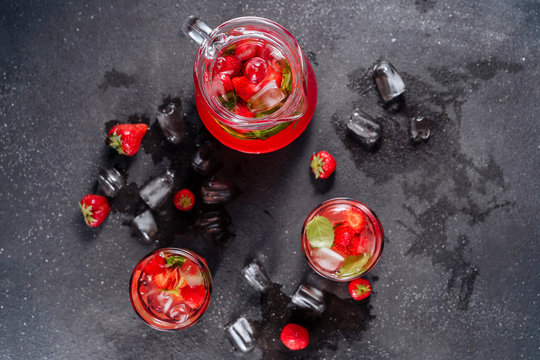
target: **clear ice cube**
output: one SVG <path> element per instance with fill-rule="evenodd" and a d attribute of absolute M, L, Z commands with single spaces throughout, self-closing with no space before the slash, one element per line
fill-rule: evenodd
<path fill-rule="evenodd" d="M 146 211 L 142 213 L 137 216 L 132 220 L 131 224 L 136 231 L 140 239 L 147 243 L 151 243 L 154 239 L 154 237 L 158 230 L 155 220 L 150 210 L 146 210 Z"/>
<path fill-rule="evenodd" d="M 191 164 L 193 169 L 198 173 L 202 175 L 209 175 L 216 166 L 215 151 L 215 144 L 212 142 L 207 142 L 201 146 L 194 156 Z"/>
<path fill-rule="evenodd" d="M 353 112 L 347 124 L 347 129 L 359 139 L 363 143 L 368 146 L 372 146 L 376 144 L 380 138 L 381 134 L 381 127 L 371 116 L 357 108 L 352 111 Z"/>
<path fill-rule="evenodd" d="M 217 204 L 221 204 L 231 200 L 233 196 L 233 187 L 229 182 L 221 180 L 210 179 L 204 183 L 201 187 L 201 191 L 202 199 L 203 203 L 211 205 Z"/>
<path fill-rule="evenodd" d="M 373 75 L 379 91 L 384 101 L 388 102 L 396 98 L 400 95 L 404 93 L 406 89 L 405 84 L 402 78 L 391 63 L 386 61 L 379 61 L 375 66 L 373 70 L 374 71 Z"/>
<path fill-rule="evenodd" d="M 324 300 L 324 295 L 322 291 L 310 285 L 306 284 L 301 284 L 298 288 L 294 294 L 291 299 L 292 303 L 302 308 L 312 310 L 318 313 L 323 313 L 326 307 Z"/>
<path fill-rule="evenodd" d="M 238 350 L 245 353 L 253 350 L 255 345 L 254 332 L 250 324 L 247 319 L 242 316 L 236 320 L 228 324 L 225 328 L 226 334 L 228 338 L 234 347 Z"/>
<path fill-rule="evenodd" d="M 346 259 L 338 253 L 330 249 L 326 248 L 314 248 L 311 252 L 311 256 L 314 262 L 327 271 L 331 272 L 335 272 L 342 266 Z"/>
<path fill-rule="evenodd" d="M 272 80 L 256 93 L 250 100 L 248 104 L 249 109 L 254 112 L 270 110 L 280 104 L 287 96 L 285 92 L 279 88 L 274 80 Z"/>
<path fill-rule="evenodd" d="M 262 266 L 255 260 L 254 260 L 243 268 L 241 272 L 248 284 L 256 290 L 261 292 L 265 292 L 269 287 L 271 283 Z"/>
<path fill-rule="evenodd" d="M 212 239 L 220 245 L 223 245 L 228 242 L 233 235 L 228 231 L 228 227 L 231 221 L 230 216 L 226 212 L 222 211 L 215 210 L 215 211 L 204 212 L 197 218 L 195 222 L 195 226 L 201 230 L 204 235 Z"/>
<path fill-rule="evenodd" d="M 409 130 L 409 134 L 412 141 L 415 142 L 426 141 L 430 136 L 431 132 L 430 127 L 431 129 L 431 122 L 429 118 L 424 116 L 419 116 L 417 117 L 413 117 L 410 119 Z"/>
<path fill-rule="evenodd" d="M 98 182 L 101 188 L 106 195 L 110 197 L 115 197 L 125 185 L 126 183 L 125 179 L 120 172 L 116 169 L 111 167 L 112 168 L 102 168 L 98 176 Z"/>
<path fill-rule="evenodd" d="M 165 202 L 171 193 L 173 189 L 174 183 L 174 173 L 169 170 L 167 170 L 164 174 L 152 179 L 141 188 L 139 192 L 139 195 L 152 210 L 156 210 L 160 208 Z"/>
<path fill-rule="evenodd" d="M 181 143 L 185 135 L 185 126 L 182 108 L 182 100 L 178 97 L 173 99 L 167 98 L 159 108 L 159 113 L 157 116 L 157 120 L 164 134 L 168 141 L 174 144 L 178 144 Z"/>

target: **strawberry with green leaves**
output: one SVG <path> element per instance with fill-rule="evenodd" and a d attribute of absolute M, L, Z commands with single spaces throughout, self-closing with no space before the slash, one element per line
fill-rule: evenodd
<path fill-rule="evenodd" d="M 188 189 L 182 189 L 175 194 L 174 199 L 174 203 L 177 209 L 181 211 L 188 211 L 192 209 L 195 203 L 195 198 L 193 193 Z"/>
<path fill-rule="evenodd" d="M 148 125 L 141 123 L 137 124 L 120 124 L 115 126 L 109 131 L 108 138 L 108 142 L 111 147 L 118 151 L 119 154 L 131 156 L 135 154 L 139 150 L 142 140 L 148 129 Z"/>
<path fill-rule="evenodd" d="M 332 155 L 325 151 L 321 151 L 317 153 L 312 155 L 310 165 L 313 172 L 315 176 L 315 178 L 319 178 L 324 179 L 329 177 L 334 171 L 336 167 L 336 161 Z"/>
<path fill-rule="evenodd" d="M 366 298 L 370 295 L 372 290 L 370 282 L 366 279 L 360 278 L 350 282 L 348 287 L 350 295 L 351 295 L 353 299 L 358 300 L 362 300 Z"/>
<path fill-rule="evenodd" d="M 107 217 L 110 211 L 110 206 L 108 201 L 105 197 L 100 195 L 88 194 L 82 198 L 79 204 L 85 220 L 86 224 L 91 227 L 97 227 L 101 225 Z"/>

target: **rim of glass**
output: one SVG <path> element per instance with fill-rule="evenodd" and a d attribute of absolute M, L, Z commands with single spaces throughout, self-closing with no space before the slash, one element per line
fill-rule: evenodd
<path fill-rule="evenodd" d="M 213 284 L 211 273 L 204 259 L 192 251 L 187 249 L 169 247 L 157 249 L 144 256 L 135 266 L 130 278 L 130 289 L 129 293 L 131 305 L 137 314 L 146 324 L 155 329 L 163 331 L 173 331 L 185 329 L 195 324 L 206 311 L 210 302 Z M 137 286 L 143 269 L 151 257 L 162 252 L 170 253 L 183 256 L 196 263 L 203 273 L 204 286 L 206 290 L 206 295 L 204 301 L 194 314 L 190 316 L 187 320 L 181 322 L 167 321 L 157 318 L 150 312 L 149 312 L 138 294 L 138 290 Z M 144 317 L 140 311 L 144 312 Z M 133 299 L 136 295 L 137 300 Z M 138 272 L 138 277 L 135 276 Z"/>
<path fill-rule="evenodd" d="M 310 266 L 316 273 L 325 278 L 333 281 L 342 282 L 348 282 L 364 276 L 372 270 L 379 261 L 383 251 L 384 245 L 384 231 L 381 223 L 378 217 L 372 209 L 360 201 L 351 198 L 343 197 L 328 199 L 316 206 L 308 215 L 303 223 L 301 235 L 301 244 L 302 250 Z M 338 278 L 319 268 L 317 264 L 313 262 L 311 258 L 308 254 L 309 250 L 307 237 L 305 234 L 306 225 L 310 220 L 324 209 L 334 205 L 338 205 L 346 202 L 350 202 L 363 211 L 368 217 L 374 228 L 376 227 L 375 232 L 377 246 L 374 252 L 375 256 L 367 268 L 362 272 L 353 276 Z"/>

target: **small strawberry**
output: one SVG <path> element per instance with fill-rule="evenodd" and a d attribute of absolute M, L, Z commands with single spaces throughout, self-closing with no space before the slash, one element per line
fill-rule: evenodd
<path fill-rule="evenodd" d="M 285 326 L 282 331 L 280 337 L 283 344 L 288 348 L 292 350 L 299 350 L 303 349 L 308 346 L 309 340 L 309 334 L 306 328 L 302 326 L 295 324 L 290 323 Z"/>
<path fill-rule="evenodd" d="M 236 57 L 232 55 L 226 56 L 221 56 L 217 58 L 214 67 L 214 74 L 220 73 L 224 73 L 232 77 L 237 76 L 240 72 L 242 67 L 242 63 Z"/>
<path fill-rule="evenodd" d="M 350 209 L 345 212 L 345 218 L 348 223 L 354 230 L 357 233 L 361 232 L 366 226 L 367 224 L 367 220 L 365 214 L 361 212 L 356 210 Z"/>
<path fill-rule="evenodd" d="M 369 249 L 368 244 L 369 246 L 369 241 L 366 234 L 355 234 L 349 246 L 349 251 L 350 255 L 359 255 L 368 252 Z"/>
<path fill-rule="evenodd" d="M 193 193 L 188 189 L 182 189 L 175 194 L 174 199 L 174 203 L 177 209 L 183 211 L 188 211 L 192 209 L 195 203 L 195 198 Z"/>
<path fill-rule="evenodd" d="M 177 269 L 175 268 L 167 268 L 166 270 L 157 274 L 152 276 L 152 280 L 159 289 L 166 290 L 171 290 L 175 289 L 180 285 L 181 277 Z"/>
<path fill-rule="evenodd" d="M 351 251 L 350 247 L 353 241 L 355 234 L 353 228 L 347 225 L 340 225 L 334 229 L 334 239 L 333 246 L 330 248 L 343 256 L 351 255 Z"/>
<path fill-rule="evenodd" d="M 325 151 L 321 151 L 312 155 L 311 160 L 311 168 L 316 178 L 324 179 L 329 177 L 334 171 L 336 167 L 336 162 L 332 155 Z"/>
<path fill-rule="evenodd" d="M 243 61 L 247 60 L 254 57 L 260 56 L 264 45 L 262 42 L 252 41 L 247 41 L 237 45 L 234 55 L 238 60 Z"/>
<path fill-rule="evenodd" d="M 254 113 L 249 110 L 245 105 L 241 103 L 237 103 L 235 107 L 232 111 L 235 115 L 236 114 L 240 116 L 249 117 L 251 118 L 254 117 Z"/>
<path fill-rule="evenodd" d="M 360 278 L 350 282 L 348 287 L 350 295 L 356 300 L 362 300 L 368 297 L 371 293 L 372 289 L 369 281 L 365 279 L 361 278 Z"/>
<path fill-rule="evenodd" d="M 192 308 L 192 309 L 196 309 L 202 305 L 206 297 L 206 291 L 203 285 L 195 286 L 194 287 L 188 286 L 183 287 L 180 293 L 186 304 Z"/>
<path fill-rule="evenodd" d="M 232 92 L 233 90 L 233 85 L 231 79 L 231 78 L 228 74 L 224 73 L 219 73 L 215 75 L 214 75 L 212 83 L 215 92 L 218 97 L 228 97 L 227 93 Z"/>
<path fill-rule="evenodd" d="M 233 87 L 239 97 L 247 103 L 252 97 L 260 88 L 260 84 L 254 84 L 249 81 L 245 76 L 241 76 L 232 78 Z"/>
<path fill-rule="evenodd" d="M 148 125 L 140 123 L 141 124 L 120 124 L 113 127 L 108 134 L 108 139 L 109 145 L 115 149 L 121 154 L 131 156 L 135 154 L 139 149 L 143 138 L 148 129 Z"/>
<path fill-rule="evenodd" d="M 165 272 L 166 267 L 166 263 L 165 259 L 161 256 L 160 255 L 156 255 L 148 262 L 144 268 L 144 272 L 145 272 L 150 275 L 156 275 L 162 272 Z"/>
<path fill-rule="evenodd" d="M 79 204 L 85 220 L 86 224 L 91 227 L 96 227 L 102 224 L 107 217 L 110 211 L 110 207 L 108 201 L 104 196 L 98 195 L 88 194 L 82 198 Z"/>

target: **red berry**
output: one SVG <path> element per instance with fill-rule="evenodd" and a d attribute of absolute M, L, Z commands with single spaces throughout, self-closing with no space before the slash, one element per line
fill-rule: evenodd
<path fill-rule="evenodd" d="M 220 97 L 227 96 L 226 94 L 232 91 L 233 91 L 233 87 L 232 82 L 230 76 L 225 73 L 221 73 L 214 75 L 212 83 L 213 88 L 217 96 Z"/>
<path fill-rule="evenodd" d="M 165 271 L 166 266 L 166 262 L 164 258 L 160 255 L 156 255 L 148 262 L 144 268 L 144 272 L 145 272 L 150 275 L 155 275 Z"/>
<path fill-rule="evenodd" d="M 360 211 L 352 209 L 345 211 L 345 219 L 348 223 L 354 230 L 357 233 L 361 232 L 366 226 L 367 225 L 367 221 L 366 217 L 364 213 Z"/>
<path fill-rule="evenodd" d="M 361 278 L 360 278 L 350 282 L 348 287 L 350 295 L 356 300 L 362 300 L 368 297 L 371 293 L 372 289 L 369 281 L 365 279 Z"/>
<path fill-rule="evenodd" d="M 353 241 L 355 234 L 353 228 L 347 225 L 341 225 L 334 229 L 334 240 L 333 244 L 332 249 L 337 252 L 343 256 L 351 255 L 351 251 L 350 247 Z"/>
<path fill-rule="evenodd" d="M 195 203 L 195 198 L 193 193 L 188 189 L 182 189 L 175 194 L 174 199 L 174 203 L 177 209 L 183 211 L 188 211 L 192 209 Z"/>
<path fill-rule="evenodd" d="M 102 224 L 107 217 L 110 211 L 110 207 L 108 201 L 104 196 L 98 195 L 88 194 L 82 198 L 79 204 L 85 220 L 86 224 L 91 227 L 96 227 Z"/>
<path fill-rule="evenodd" d="M 306 328 L 302 326 L 295 324 L 286 324 L 281 333 L 281 340 L 284 345 L 288 348 L 292 350 L 299 350 L 303 349 L 308 346 L 309 340 L 309 334 Z"/>
<path fill-rule="evenodd" d="M 232 77 L 236 76 L 240 73 L 242 65 L 241 61 L 239 61 L 236 57 L 232 55 L 223 56 L 217 57 L 213 73 L 216 74 L 220 73 L 224 73 Z"/>
<path fill-rule="evenodd" d="M 243 76 L 239 76 L 232 79 L 233 86 L 236 93 L 240 98 L 248 103 L 251 98 L 260 88 L 260 84 L 254 84 L 250 82 L 247 78 Z"/>
<path fill-rule="evenodd" d="M 163 290 L 171 290 L 175 289 L 180 284 L 181 278 L 176 268 L 166 268 L 165 271 L 152 276 L 152 280 L 156 285 L 159 288 Z"/>
<path fill-rule="evenodd" d="M 108 134 L 108 144 L 115 149 L 121 154 L 131 156 L 135 154 L 139 149 L 143 138 L 148 129 L 147 124 L 120 124 L 113 127 Z"/>
<path fill-rule="evenodd" d="M 325 151 L 321 151 L 312 155 L 311 160 L 311 168 L 316 178 L 324 179 L 329 177 L 334 171 L 336 167 L 336 162 L 332 155 Z"/>
<path fill-rule="evenodd" d="M 252 83 L 256 84 L 262 81 L 266 77 L 268 65 L 266 61 L 259 57 L 254 57 L 245 63 L 244 68 L 244 76 Z"/>
<path fill-rule="evenodd" d="M 196 309 L 202 305 L 206 297 L 206 291 L 203 285 L 195 286 L 194 287 L 186 286 L 182 288 L 180 293 L 185 302 L 189 306 L 193 309 Z"/>
<path fill-rule="evenodd" d="M 237 59 L 241 61 L 245 61 L 253 57 L 260 56 L 264 45 L 262 42 L 254 41 L 244 41 L 246 42 L 239 43 L 235 49 L 235 53 L 234 54 Z"/>
<path fill-rule="evenodd" d="M 368 244 L 369 246 L 369 240 L 366 233 L 362 234 L 355 234 L 352 241 L 351 242 L 349 247 L 349 251 L 350 255 L 359 255 L 365 253 L 367 253 L 369 249 Z"/>

